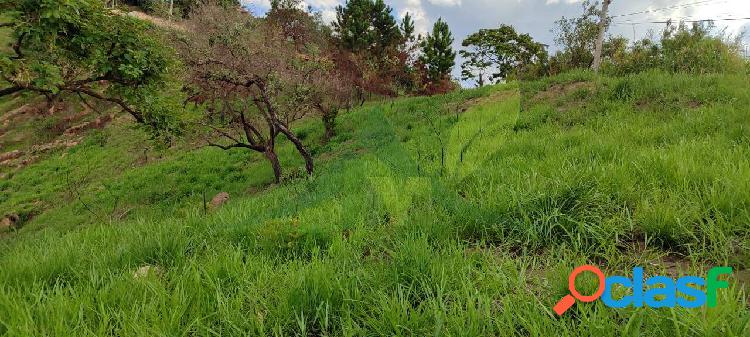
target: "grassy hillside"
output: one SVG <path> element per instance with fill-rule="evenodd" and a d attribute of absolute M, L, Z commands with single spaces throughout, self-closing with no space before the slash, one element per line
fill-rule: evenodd
<path fill-rule="evenodd" d="M 52 154 L 2 180 L 0 207 L 35 210 L 25 227 L 0 239 L 0 335 L 111 335 L 500 336 L 600 336 L 613 335 L 694 336 L 747 336 L 750 332 L 750 310 L 746 287 L 750 245 L 750 129 L 748 78 L 743 76 L 677 76 L 651 73 L 625 78 L 595 78 L 587 73 L 574 73 L 541 81 L 491 87 L 426 98 L 408 98 L 368 104 L 341 117 L 337 139 L 320 146 L 322 126 L 313 120 L 299 128 L 315 152 L 319 168 L 314 178 L 294 178 L 296 169 L 286 169 L 293 179 L 280 186 L 268 186 L 273 177 L 266 163 L 250 153 L 200 149 L 186 143 L 142 158 L 141 148 L 151 145 L 140 132 L 120 122 L 91 134 L 78 146 Z M 587 262 L 597 264 L 608 274 L 627 274 L 634 265 L 644 266 L 647 274 L 704 274 L 707 267 L 730 264 L 736 270 L 731 289 L 719 291 L 719 307 L 708 309 L 609 309 L 599 302 L 576 306 L 560 319 L 550 309 L 567 291 L 567 276 L 573 267 Z M 234 196 L 228 204 L 205 215 L 201 201 L 219 191 L 228 191 Z M 280 144 L 286 168 L 301 166 L 289 144 Z M 593 289 L 593 281 L 578 289 Z"/>

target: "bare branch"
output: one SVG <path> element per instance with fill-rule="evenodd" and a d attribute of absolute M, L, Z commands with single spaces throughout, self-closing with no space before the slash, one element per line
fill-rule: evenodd
<path fill-rule="evenodd" d="M 14 87 L 3 88 L 5 89 L 0 89 L 0 97 L 1 97 L 13 94 L 17 92 L 24 91 L 22 90 L 26 89 L 20 86 L 12 86 Z"/>
<path fill-rule="evenodd" d="M 83 93 L 87 95 L 101 100 L 110 102 L 118 105 L 136 119 L 140 123 L 145 123 L 145 120 L 142 114 L 129 106 L 126 102 L 121 99 L 110 97 L 105 96 L 95 91 L 88 88 L 83 87 L 81 88 L 63 88 L 67 90 L 74 92 Z"/>
<path fill-rule="evenodd" d="M 228 150 L 234 148 L 246 148 L 261 152 L 265 151 L 264 150 L 263 148 L 255 148 L 247 144 L 239 143 L 234 144 L 230 145 L 223 145 L 215 143 L 209 141 L 208 144 L 210 146 L 219 148 L 223 150 Z"/>

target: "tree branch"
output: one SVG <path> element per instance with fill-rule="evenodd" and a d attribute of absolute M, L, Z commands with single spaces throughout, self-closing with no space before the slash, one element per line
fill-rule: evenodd
<path fill-rule="evenodd" d="M 253 150 L 259 152 L 265 152 L 265 148 L 258 146 L 252 146 L 247 144 L 241 143 L 237 143 L 230 145 L 223 145 L 215 143 L 214 143 L 210 141 L 208 143 L 209 146 L 219 148 L 223 150 L 228 150 L 234 148 L 245 148 Z"/>
<path fill-rule="evenodd" d="M 101 94 L 93 90 L 86 88 L 63 88 L 70 91 L 82 93 L 95 98 L 117 104 L 119 106 L 128 113 L 136 119 L 139 123 L 145 123 L 145 120 L 142 114 L 132 108 L 124 101 L 120 99 L 112 97 L 108 97 Z"/>
<path fill-rule="evenodd" d="M 256 145 L 256 141 L 254 135 L 258 137 L 258 142 L 262 142 L 264 140 L 258 131 L 248 122 L 243 111 L 240 111 L 239 115 L 242 126 L 248 140 L 252 145 Z"/>
<path fill-rule="evenodd" d="M 237 138 L 226 132 L 214 126 L 203 123 L 201 123 L 218 133 L 222 136 L 228 139 L 237 143 L 241 143 Z"/>
<path fill-rule="evenodd" d="M 1 97 L 13 94 L 17 92 L 23 91 L 25 88 L 18 86 L 13 86 L 15 87 L 10 87 L 2 89 L 0 89 L 0 97 Z"/>
<path fill-rule="evenodd" d="M 23 34 L 20 34 L 17 40 L 13 45 L 12 47 L 14 51 L 17 55 L 11 58 L 12 59 L 19 59 L 23 58 L 23 54 L 21 50 L 21 46 L 26 35 L 26 33 L 21 33 Z"/>

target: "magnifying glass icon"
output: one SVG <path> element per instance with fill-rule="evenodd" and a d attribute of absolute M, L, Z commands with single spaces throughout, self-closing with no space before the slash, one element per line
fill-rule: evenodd
<path fill-rule="evenodd" d="M 585 265 L 575 268 L 569 276 L 568 283 L 570 294 L 563 297 L 552 309 L 560 316 L 570 308 L 577 300 L 586 303 L 592 302 L 598 299 L 603 293 L 605 289 L 605 277 L 602 271 L 597 267 L 589 265 Z M 593 295 L 587 296 L 581 295 L 577 290 L 575 286 L 575 281 L 578 275 L 584 272 L 589 272 L 593 273 L 598 277 L 599 281 L 598 289 Z"/>

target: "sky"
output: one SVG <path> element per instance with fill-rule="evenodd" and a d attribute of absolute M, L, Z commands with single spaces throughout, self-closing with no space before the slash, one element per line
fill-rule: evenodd
<path fill-rule="evenodd" d="M 555 50 L 553 29 L 556 21 L 562 17 L 575 17 L 582 13 L 581 0 L 384 0 L 394 11 L 394 16 L 400 18 L 408 12 L 415 18 L 417 31 L 427 33 L 438 18 L 443 18 L 449 25 L 455 37 L 454 49 L 460 49 L 460 43 L 466 36 L 483 28 L 494 28 L 502 24 L 512 24 L 520 33 L 528 33 L 537 41 L 549 45 L 551 52 Z M 612 0 L 610 7 L 610 14 L 613 18 L 613 26 L 608 33 L 638 39 L 648 36 L 650 32 L 658 33 L 665 25 L 653 21 L 680 20 L 690 20 L 744 18 L 746 20 L 717 21 L 716 26 L 725 27 L 728 34 L 738 34 L 746 32 L 743 41 L 745 45 L 750 45 L 750 0 Z M 324 19 L 329 22 L 335 20 L 335 8 L 346 0 L 304 0 L 306 5 L 321 13 Z M 245 7 L 258 16 L 263 15 L 270 5 L 270 0 L 242 0 Z M 458 75 L 460 67 L 456 66 L 453 74 Z"/>

